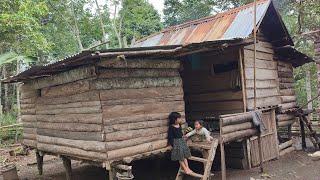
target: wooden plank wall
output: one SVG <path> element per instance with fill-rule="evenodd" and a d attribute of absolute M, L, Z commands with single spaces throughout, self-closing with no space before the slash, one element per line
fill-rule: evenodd
<path fill-rule="evenodd" d="M 257 95 L 256 101 L 257 107 L 265 107 L 272 106 L 280 104 L 278 78 L 277 63 L 275 59 L 275 53 L 272 44 L 266 39 L 262 33 L 258 33 L 258 38 L 256 58 L 256 97 Z M 246 84 L 247 104 L 247 109 L 250 110 L 254 109 L 254 73 L 253 69 L 254 65 L 254 45 L 244 46 L 243 54 Z"/>
<path fill-rule="evenodd" d="M 21 93 L 20 100 L 21 106 L 21 118 L 23 125 L 23 144 L 24 144 L 33 148 L 36 148 L 37 144 L 36 138 L 37 134 L 36 128 L 37 128 L 35 105 L 36 98 L 40 95 L 36 89 L 32 88 L 32 85 L 28 84 L 29 83 L 24 83 L 21 87 L 20 89 Z"/>
<path fill-rule="evenodd" d="M 285 62 L 281 61 L 281 58 L 278 62 L 278 63 L 279 84 L 281 101 L 280 107 L 282 112 L 295 107 L 297 106 L 296 98 L 294 88 L 294 80 L 293 69 L 292 64 Z M 282 113 L 280 112 L 281 113 L 277 114 L 278 126 L 287 126 L 293 124 L 296 120 L 297 119 L 294 115 Z"/>
<path fill-rule="evenodd" d="M 217 116 L 221 114 L 227 114 L 232 113 L 243 112 L 243 108 L 242 91 L 239 89 L 232 89 L 231 83 L 235 75 L 236 76 L 241 77 L 238 69 L 217 74 L 211 74 L 211 68 L 213 64 L 223 64 L 231 62 L 238 62 L 239 56 L 238 50 L 234 51 L 228 51 L 218 55 L 216 54 L 206 54 L 202 55 L 198 58 L 200 63 L 199 69 L 192 69 L 190 62 L 184 64 L 184 69 L 183 76 L 185 96 L 186 108 L 186 113 L 187 119 L 191 120 L 200 119 L 207 117 Z"/>
<path fill-rule="evenodd" d="M 95 66 L 84 67 L 33 81 L 31 85 L 23 87 L 22 101 L 22 108 L 25 131 L 25 143 L 42 151 L 84 159 L 101 161 L 110 160 L 118 160 L 122 158 L 165 148 L 167 147 L 168 116 L 170 112 L 177 111 L 184 115 L 184 107 L 182 81 L 179 73 L 180 61 L 170 60 L 157 60 L 131 59 L 124 63 L 120 61 L 103 60 Z M 39 92 L 36 99 L 34 92 Z"/>
<path fill-rule="evenodd" d="M 117 160 L 122 158 L 160 149 L 167 147 L 168 116 L 170 112 L 179 112 L 184 115 L 185 108 L 184 107 L 182 81 L 179 73 L 180 65 L 180 61 L 176 60 L 157 60 L 135 59 L 129 59 L 125 60 L 119 60 L 115 62 L 108 60 L 104 60 L 99 63 L 97 69 L 98 78 L 92 82 L 92 86 L 99 91 L 102 107 L 103 129 L 105 136 L 105 142 L 107 154 L 109 160 Z"/>

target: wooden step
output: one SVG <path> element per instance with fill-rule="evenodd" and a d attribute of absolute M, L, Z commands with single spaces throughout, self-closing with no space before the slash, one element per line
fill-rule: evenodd
<path fill-rule="evenodd" d="M 183 171 L 185 170 L 179 170 L 182 171 L 180 172 L 189 176 L 200 178 L 204 177 L 203 176 L 202 174 L 195 173 L 195 172 L 191 174 L 187 174 Z"/>
<path fill-rule="evenodd" d="M 209 150 L 211 149 L 211 144 L 204 142 L 206 143 L 202 142 L 188 142 L 188 146 L 191 147 L 204 149 Z"/>
<path fill-rule="evenodd" d="M 209 160 L 203 158 L 192 156 L 188 158 L 190 160 L 200 162 L 205 163 Z"/>

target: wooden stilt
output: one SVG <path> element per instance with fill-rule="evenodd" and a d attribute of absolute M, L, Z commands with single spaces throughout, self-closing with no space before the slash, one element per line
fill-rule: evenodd
<path fill-rule="evenodd" d="M 258 136 L 258 140 L 259 154 L 259 159 L 260 171 L 261 173 L 264 172 L 263 165 L 263 157 L 262 150 L 261 135 L 261 131 Z"/>
<path fill-rule="evenodd" d="M 220 144 L 221 160 L 221 178 L 222 180 L 226 180 L 226 170 L 225 157 L 225 153 L 224 144 L 222 140 L 221 139 Z"/>
<path fill-rule="evenodd" d="M 305 150 L 307 146 L 306 145 L 306 139 L 304 125 L 301 115 L 299 118 L 300 125 L 300 129 L 302 141 L 302 146 L 303 150 Z"/>
<path fill-rule="evenodd" d="M 45 156 L 38 151 L 36 151 L 36 154 L 37 166 L 39 174 L 39 175 L 43 175 L 43 157 Z"/>
<path fill-rule="evenodd" d="M 72 171 L 71 160 L 68 158 L 64 156 L 61 156 L 62 161 L 63 159 L 63 164 L 65 168 L 66 172 L 66 179 L 68 180 L 72 180 Z"/>
<path fill-rule="evenodd" d="M 288 138 L 291 139 L 292 137 L 292 124 L 288 126 Z"/>
<path fill-rule="evenodd" d="M 116 180 L 116 173 L 115 168 L 111 167 L 110 168 L 108 171 L 109 176 L 109 180 Z"/>

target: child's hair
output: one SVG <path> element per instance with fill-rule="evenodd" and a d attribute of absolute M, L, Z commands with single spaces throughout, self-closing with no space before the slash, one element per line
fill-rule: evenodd
<path fill-rule="evenodd" d="M 204 121 L 202 120 L 195 120 L 195 124 L 197 121 L 203 128 L 204 124 Z"/>
<path fill-rule="evenodd" d="M 175 124 L 177 119 L 180 118 L 181 118 L 181 114 L 177 112 L 171 112 L 168 117 L 169 121 L 169 126 Z"/>

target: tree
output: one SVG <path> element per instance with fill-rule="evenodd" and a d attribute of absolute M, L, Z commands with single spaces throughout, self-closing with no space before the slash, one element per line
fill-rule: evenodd
<path fill-rule="evenodd" d="M 170 0 L 165 0 L 164 5 L 165 5 L 164 10 L 164 15 L 165 25 L 167 26 L 171 26 L 179 24 L 188 21 L 198 19 L 203 17 L 208 16 L 213 12 L 214 12 L 214 5 L 216 4 L 214 0 L 184 0 L 180 1 Z"/>

